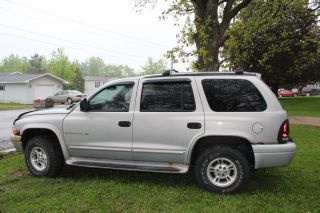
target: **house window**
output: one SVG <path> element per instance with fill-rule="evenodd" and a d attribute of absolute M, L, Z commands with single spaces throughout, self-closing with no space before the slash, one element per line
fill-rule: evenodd
<path fill-rule="evenodd" d="M 0 85 L 0 91 L 4 91 L 5 90 L 5 86 L 4 85 Z"/>
<path fill-rule="evenodd" d="M 100 82 L 96 81 L 95 84 L 95 88 L 101 87 L 100 86 Z"/>

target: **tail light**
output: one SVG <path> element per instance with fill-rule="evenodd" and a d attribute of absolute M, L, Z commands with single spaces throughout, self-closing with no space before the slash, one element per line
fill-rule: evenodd
<path fill-rule="evenodd" d="M 81 98 L 83 96 L 81 95 L 76 95 L 76 97 Z"/>
<path fill-rule="evenodd" d="M 35 103 L 40 103 L 40 98 L 37 98 L 35 99 L 34 100 Z"/>
<path fill-rule="evenodd" d="M 278 135 L 278 143 L 286 143 L 289 139 L 289 129 L 290 131 L 289 125 L 289 121 L 287 120 L 285 120 L 280 127 Z"/>

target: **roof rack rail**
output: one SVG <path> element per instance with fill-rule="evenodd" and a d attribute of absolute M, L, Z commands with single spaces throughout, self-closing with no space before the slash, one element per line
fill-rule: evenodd
<path fill-rule="evenodd" d="M 168 69 L 170 70 L 165 70 L 162 74 L 162 76 L 168 76 L 172 74 L 174 71 L 174 73 L 178 73 L 180 72 L 174 69 Z"/>
<path fill-rule="evenodd" d="M 238 68 L 234 70 L 235 74 L 239 75 L 243 75 L 245 72 L 243 69 L 239 68 Z"/>

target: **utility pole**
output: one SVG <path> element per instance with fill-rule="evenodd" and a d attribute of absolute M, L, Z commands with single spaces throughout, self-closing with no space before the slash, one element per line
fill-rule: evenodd
<path fill-rule="evenodd" d="M 173 70 L 174 57 L 173 52 L 173 51 L 170 52 L 171 58 L 171 70 Z"/>

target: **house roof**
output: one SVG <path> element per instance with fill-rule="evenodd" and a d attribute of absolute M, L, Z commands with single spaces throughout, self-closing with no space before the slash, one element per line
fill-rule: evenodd
<path fill-rule="evenodd" d="M 67 84 L 68 82 L 56 76 L 49 73 L 30 73 L 12 72 L 6 72 L 4 73 L 0 73 L 0 83 L 28 83 L 33 80 L 39 78 L 46 76 L 48 76 L 57 80 L 64 84 Z"/>
<path fill-rule="evenodd" d="M 89 81 L 108 81 L 116 79 L 116 78 L 111 77 L 97 76 L 84 76 L 84 80 Z"/>

